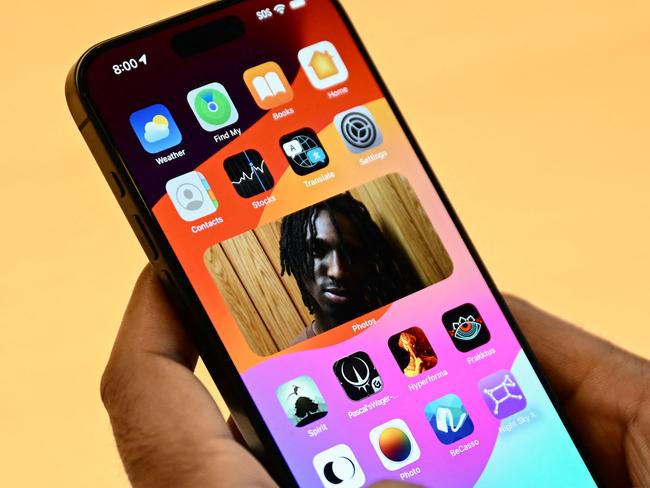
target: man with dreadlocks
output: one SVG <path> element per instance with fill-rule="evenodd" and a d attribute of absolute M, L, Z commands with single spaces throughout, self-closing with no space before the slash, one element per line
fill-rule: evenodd
<path fill-rule="evenodd" d="M 400 298 L 418 289 L 411 278 L 407 279 L 396 260 L 395 253 L 385 236 L 373 220 L 364 204 L 346 192 L 285 217 L 281 223 L 280 255 L 282 272 L 295 277 L 305 305 L 314 318 L 312 323 L 294 340 L 294 344 L 315 336 Z"/>

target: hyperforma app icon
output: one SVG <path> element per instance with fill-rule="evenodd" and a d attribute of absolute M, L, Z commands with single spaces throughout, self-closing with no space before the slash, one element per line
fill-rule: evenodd
<path fill-rule="evenodd" d="M 187 95 L 187 100 L 199 123 L 204 130 L 209 131 L 215 131 L 226 126 L 233 124 L 238 120 L 239 115 L 235 106 L 226 89 L 222 84 L 214 82 L 190 91 Z"/>
<path fill-rule="evenodd" d="M 243 78 L 255 101 L 260 108 L 267 110 L 283 104 L 287 103 L 293 99 L 293 91 L 284 73 L 279 65 L 274 62 L 268 62 L 252 68 L 244 72 Z"/>
<path fill-rule="evenodd" d="M 316 134 L 312 129 L 305 128 L 284 136 L 280 140 L 280 144 L 287 159 L 293 171 L 297 174 L 303 176 L 326 167 L 329 163 L 329 158 Z"/>
<path fill-rule="evenodd" d="M 505 370 L 500 370 L 481 380 L 478 385 L 480 391 L 486 404 L 492 413 L 496 418 L 501 419 L 508 417 L 524 409 L 527 405 L 527 401 L 523 393 L 512 372 Z"/>
<path fill-rule="evenodd" d="M 322 483 L 325 488 L 360 488 L 364 485 L 366 480 L 365 475 L 360 465 L 350 447 L 344 444 L 339 444 L 316 455 L 313 460 L 313 465 Z"/>
<path fill-rule="evenodd" d="M 276 394 L 279 402 L 291 422 L 298 427 L 303 427 L 326 416 L 328 411 L 327 405 L 321 393 L 312 378 L 308 376 L 300 376 L 282 385 L 277 389 Z"/>
<path fill-rule="evenodd" d="M 418 460 L 420 456 L 420 449 L 406 423 L 400 419 L 394 419 L 372 429 L 369 434 L 370 440 L 380 460 L 386 469 L 394 471 L 399 469 Z"/>
<path fill-rule="evenodd" d="M 341 113 L 335 116 L 334 121 L 336 128 L 348 149 L 354 153 L 362 153 L 380 145 L 383 141 L 383 137 L 370 111 L 365 106 L 359 106 Z"/>
<path fill-rule="evenodd" d="M 348 79 L 348 70 L 336 48 L 330 41 L 322 41 L 304 48 L 299 51 L 298 56 L 299 61 L 302 67 L 305 71 L 312 85 L 318 89 L 323 90 L 344 82 Z"/>
<path fill-rule="evenodd" d="M 388 344 L 389 348 L 399 367 L 407 377 L 411 377 L 416 376 L 436 366 L 437 362 L 437 357 L 426 336 L 420 327 L 412 327 L 390 337 Z"/>
<path fill-rule="evenodd" d="M 448 394 L 426 405 L 424 412 L 427 419 L 438 439 L 444 444 L 451 444 L 461 439 L 470 435 L 474 430 L 474 425 L 460 398 L 454 394 Z"/>
<path fill-rule="evenodd" d="M 383 389 L 383 382 L 373 363 L 367 353 L 360 351 L 343 358 L 335 362 L 333 366 L 334 372 L 348 397 L 352 400 L 360 400 L 376 393 Z"/>
<path fill-rule="evenodd" d="M 166 190 L 173 204 L 181 218 L 186 221 L 193 221 L 199 219 L 215 212 L 218 207 L 218 202 L 207 181 L 201 173 L 197 171 L 192 171 L 168 181 L 166 185 Z"/>
<path fill-rule="evenodd" d="M 490 339 L 490 333 L 481 315 L 475 306 L 468 303 L 448 311 L 444 313 L 442 319 L 444 326 L 448 332 L 455 347 L 462 352 L 467 352 L 487 343 Z"/>
<path fill-rule="evenodd" d="M 148 153 L 153 154 L 163 151 L 177 145 L 183 140 L 180 131 L 168 109 L 163 104 L 156 104 L 132 113 L 129 120 L 132 127 L 142 146 Z"/>
<path fill-rule="evenodd" d="M 224 168 L 233 186 L 239 195 L 244 198 L 249 198 L 269 190 L 274 187 L 274 180 L 266 162 L 259 152 L 253 149 L 249 149 L 240 153 L 227 158 L 224 162 Z"/>

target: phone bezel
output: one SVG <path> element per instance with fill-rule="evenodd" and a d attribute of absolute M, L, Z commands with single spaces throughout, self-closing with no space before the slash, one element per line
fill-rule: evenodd
<path fill-rule="evenodd" d="M 218 387 L 249 447 L 281 486 L 298 486 L 287 463 L 261 416 L 236 368 L 160 226 L 139 191 L 110 134 L 95 111 L 87 90 L 86 77 L 88 67 L 99 54 L 181 23 L 194 20 L 206 14 L 220 11 L 247 0 L 221 0 L 174 16 L 99 43 L 86 51 L 73 68 L 67 80 L 67 92 L 72 110 L 72 96 L 81 104 L 86 119 L 77 124 L 82 132 L 90 125 L 107 156 L 104 160 L 96 159 L 108 179 L 113 172 L 120 178 L 125 194 L 119 202 L 128 219 L 134 210 L 141 219 L 145 229 L 131 225 L 141 241 L 151 238 L 158 251 L 150 260 L 182 314 L 186 326 L 213 380 Z M 360 38 L 339 0 L 328 0 L 334 5 L 381 90 L 449 215 L 527 357 L 587 468 L 595 482 L 599 484 L 590 461 L 542 372 L 538 362 L 456 213 Z M 143 230 L 147 235 L 140 235 Z"/>

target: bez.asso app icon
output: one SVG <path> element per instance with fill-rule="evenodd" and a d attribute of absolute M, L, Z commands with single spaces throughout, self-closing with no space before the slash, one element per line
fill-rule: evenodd
<path fill-rule="evenodd" d="M 156 104 L 132 113 L 129 120 L 132 127 L 142 146 L 148 153 L 153 154 L 163 151 L 177 145 L 183 140 L 180 131 L 168 109 L 163 104 Z"/>
<path fill-rule="evenodd" d="M 370 440 L 379 458 L 386 469 L 394 471 L 399 469 L 418 460 L 420 456 L 420 449 L 406 423 L 400 419 L 394 419 L 372 429 L 369 434 Z"/>
<path fill-rule="evenodd" d="M 168 181 L 166 185 L 166 190 L 175 208 L 182 219 L 189 222 L 199 219 L 215 212 L 218 207 L 218 202 L 207 181 L 203 175 L 197 171 L 192 171 Z"/>

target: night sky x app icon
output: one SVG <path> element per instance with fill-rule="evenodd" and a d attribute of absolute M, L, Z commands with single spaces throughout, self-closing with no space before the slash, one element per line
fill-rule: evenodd
<path fill-rule="evenodd" d="M 457 307 L 443 314 L 442 319 L 444 326 L 448 332 L 456 348 L 462 352 L 467 352 L 487 343 L 490 339 L 490 334 L 484 321 L 481 315 L 475 306 L 470 303 Z"/>
<path fill-rule="evenodd" d="M 375 394 L 383 389 L 383 382 L 369 356 L 364 352 L 360 351 L 335 362 L 333 368 L 336 375 L 345 392 L 350 399 L 357 401 Z"/>
<path fill-rule="evenodd" d="M 230 157 L 224 161 L 224 168 L 230 179 L 233 186 L 239 195 L 244 198 L 249 198 L 269 190 L 274 187 L 274 179 L 263 157 L 256 150 L 250 149 Z"/>

